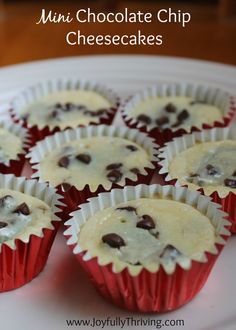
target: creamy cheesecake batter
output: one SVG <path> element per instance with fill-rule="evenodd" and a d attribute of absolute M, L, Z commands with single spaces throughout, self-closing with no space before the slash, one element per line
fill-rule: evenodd
<path fill-rule="evenodd" d="M 49 94 L 40 99 L 36 102 L 31 104 L 21 112 L 21 117 L 28 120 L 26 121 L 31 125 L 36 125 L 40 128 L 48 125 L 50 128 L 58 126 L 62 129 L 69 127 L 75 128 L 79 125 L 87 125 L 92 122 L 98 123 L 101 117 L 107 113 L 108 109 L 112 107 L 111 103 L 102 95 L 93 91 L 79 90 L 69 90 Z"/>
<path fill-rule="evenodd" d="M 23 144 L 20 138 L 13 133 L 4 128 L 0 128 L 0 163 L 7 164 L 8 164 L 11 159 L 16 159 L 18 154 L 22 152 L 23 148 L 22 149 Z"/>
<path fill-rule="evenodd" d="M 113 183 L 121 185 L 125 185 L 125 179 L 128 178 L 133 180 L 137 179 L 137 174 L 142 173 L 146 173 L 143 167 L 153 167 L 150 160 L 152 156 L 148 152 L 138 145 L 126 139 L 115 137 L 91 137 L 72 141 L 56 148 L 50 154 L 46 154 L 43 159 L 39 162 L 40 172 L 40 177 L 43 181 L 47 181 L 54 186 L 61 184 L 64 186 L 70 185 L 74 185 L 77 189 L 82 190 L 87 183 L 91 191 L 95 191 L 100 184 L 106 189 L 110 189 Z"/>
<path fill-rule="evenodd" d="M 8 189 L 0 189 L 0 243 L 8 242 L 14 239 L 21 239 L 25 241 L 32 234 L 39 235 L 44 227 L 53 228 L 53 227 L 50 223 L 52 219 L 52 212 L 48 205 L 39 199 L 25 194 L 20 192 Z"/>
<path fill-rule="evenodd" d="M 82 227 L 78 235 L 78 241 L 82 250 L 88 250 L 91 256 L 98 256 L 101 264 L 105 264 L 110 262 L 115 263 L 118 269 L 128 265 L 136 267 L 145 267 L 150 270 L 155 269 L 161 262 L 170 265 L 177 261 L 183 264 L 192 259 L 201 261 L 204 252 L 213 249 L 216 238 L 215 230 L 209 218 L 190 205 L 168 199 L 154 198 L 142 198 L 124 203 L 99 211 L 88 219 Z"/>
<path fill-rule="evenodd" d="M 169 173 L 172 178 L 178 178 L 178 179 L 182 185 L 188 185 L 190 189 L 195 189 L 204 188 L 204 192 L 209 195 L 216 190 L 221 197 L 227 196 L 230 191 L 236 193 L 236 141 L 230 140 L 226 140 L 224 141 L 199 143 L 181 152 L 170 161 L 169 168 Z"/>
<path fill-rule="evenodd" d="M 222 120 L 222 111 L 216 106 L 199 101 L 195 101 L 193 98 L 181 96 L 176 96 L 174 97 L 157 97 L 149 98 L 140 102 L 129 112 L 129 116 L 148 126 L 149 128 L 158 127 L 162 130 L 168 128 L 175 130 L 182 128 L 188 131 L 194 126 L 200 128 L 202 127 L 202 124 L 213 124 L 214 121 Z"/>

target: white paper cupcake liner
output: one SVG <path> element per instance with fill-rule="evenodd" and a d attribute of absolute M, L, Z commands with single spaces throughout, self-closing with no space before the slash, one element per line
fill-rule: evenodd
<path fill-rule="evenodd" d="M 36 180 L 29 180 L 22 177 L 16 177 L 13 175 L 4 175 L 0 174 L 0 188 L 15 190 L 37 198 L 43 201 L 52 209 L 53 216 L 49 224 L 34 229 L 32 226 L 30 235 L 26 233 L 18 236 L 17 238 L 6 241 L 0 244 L 0 292 L 16 289 L 30 281 L 41 272 L 45 265 L 58 228 L 61 220 L 58 216 L 61 211 L 63 204 L 60 200 L 63 197 L 55 193 L 55 189 L 49 187 L 45 183 L 40 183 Z"/>
<path fill-rule="evenodd" d="M 5 121 L 0 121 L 0 128 L 2 128 L 10 132 L 16 136 L 19 137 L 22 142 L 22 148 L 21 152 L 19 152 L 15 158 L 10 160 L 2 164 L 6 166 L 10 166 L 10 164 L 11 160 L 19 161 L 22 155 L 26 154 L 26 153 L 31 145 L 31 140 L 30 135 L 27 129 L 20 126 L 20 125 L 12 123 L 8 121 L 4 120 Z"/>
<path fill-rule="evenodd" d="M 216 244 L 225 244 L 225 242 L 221 236 L 230 235 L 230 232 L 225 227 L 231 224 L 223 218 L 228 215 L 220 209 L 220 205 L 212 202 L 210 198 L 202 195 L 199 192 L 191 191 L 183 187 L 163 186 L 156 184 L 151 185 L 147 185 L 127 186 L 122 189 L 114 189 L 109 193 L 102 193 L 95 197 L 91 198 L 87 203 L 80 205 L 80 209 L 71 213 L 72 219 L 68 220 L 65 225 L 70 227 L 63 233 L 67 236 L 72 236 L 68 241 L 68 245 L 77 244 L 73 251 L 75 254 L 84 252 L 78 242 L 78 234 L 82 225 L 93 215 L 99 211 L 109 207 L 113 207 L 121 203 L 140 198 L 148 198 L 157 195 L 169 198 L 175 201 L 183 202 L 194 207 L 209 218 L 216 231 Z M 128 266 L 131 275 L 135 276 L 139 274 L 143 267 L 138 267 Z M 174 263 L 174 267 L 169 270 L 169 263 L 163 263 L 162 266 L 168 274 L 172 274 L 175 271 L 176 263 Z M 186 270 L 191 267 L 191 261 L 189 258 L 189 262 L 185 265 L 181 264 L 180 266 Z M 116 273 L 121 271 L 125 268 L 117 268 L 114 263 L 112 270 Z M 92 258 L 88 250 L 84 256 L 84 260 L 88 260 Z M 213 254 L 217 254 L 217 249 L 215 245 L 211 251 L 205 251 Z M 205 252 L 201 257 L 202 262 L 206 262 L 207 260 Z M 103 264 L 98 256 L 98 263 L 102 266 Z M 152 271 L 157 272 L 159 268 Z M 138 274 L 134 269 L 138 269 Z"/>
<path fill-rule="evenodd" d="M 18 93 L 15 97 L 10 103 L 10 113 L 14 121 L 18 122 L 22 125 L 26 125 L 37 139 L 41 139 L 46 136 L 61 130 L 59 126 L 51 127 L 47 126 L 43 127 L 38 127 L 27 122 L 27 119 L 23 120 L 21 117 L 22 110 L 30 104 L 37 101 L 41 98 L 51 93 L 68 90 L 78 90 L 93 91 L 103 96 L 111 103 L 111 107 L 101 116 L 99 122 L 94 122 L 91 120 L 90 124 L 98 125 L 99 124 L 111 124 L 120 103 L 120 99 L 114 91 L 106 87 L 99 83 L 95 82 L 79 80 L 75 78 L 69 77 L 63 77 L 55 79 L 40 82 Z"/>
<path fill-rule="evenodd" d="M 4 175 L 0 173 L 0 188 L 15 190 L 37 198 L 41 200 L 51 207 L 52 212 L 54 216 L 50 223 L 46 227 L 42 227 L 40 230 L 32 227 L 32 231 L 31 235 L 37 236 L 39 237 L 43 237 L 43 229 L 54 229 L 52 222 L 58 222 L 62 220 L 55 214 L 62 210 L 58 207 L 65 205 L 60 201 L 63 197 L 59 194 L 57 194 L 55 189 L 49 186 L 45 183 L 39 183 L 38 180 L 32 179 L 27 179 L 23 177 L 16 177 L 11 174 Z M 10 248 L 15 249 L 15 239 L 0 243 L 0 252 L 2 245 L 8 245 Z M 21 241 L 25 243 L 29 243 L 31 236 L 22 236 Z"/>
<path fill-rule="evenodd" d="M 159 134 L 160 144 L 164 144 L 167 141 L 171 140 L 172 137 L 181 135 L 181 134 L 190 132 L 182 128 L 169 128 L 161 130 L 155 125 L 147 125 L 130 116 L 130 111 L 141 102 L 153 97 L 178 96 L 184 96 L 191 97 L 197 101 L 203 101 L 219 108 L 222 114 L 222 120 L 209 124 L 205 123 L 200 127 L 193 126 L 190 130 L 199 130 L 205 128 L 211 128 L 217 126 L 226 126 L 230 121 L 236 112 L 236 99 L 223 90 L 213 88 L 203 85 L 197 85 L 183 82 L 185 83 L 172 83 L 158 84 L 137 93 L 131 97 L 128 101 L 121 105 L 121 111 L 123 119 L 128 126 L 152 133 L 151 136 L 158 138 Z"/>
<path fill-rule="evenodd" d="M 154 172 L 158 159 L 158 145 L 155 144 L 153 139 L 149 138 L 145 133 L 141 133 L 137 130 L 124 127 L 101 125 L 97 126 L 89 126 L 81 128 L 67 130 L 63 132 L 57 133 L 37 143 L 35 147 L 32 148 L 30 152 L 26 157 L 30 159 L 30 163 L 35 172 L 32 177 L 37 178 L 42 182 L 42 175 L 39 162 L 47 155 L 56 148 L 60 146 L 65 143 L 83 138 L 90 137 L 103 136 L 114 137 L 118 137 L 126 139 L 137 144 L 145 150 L 146 150 L 150 157 L 150 166 L 140 169 L 140 175 L 145 176 L 150 171 Z M 139 182 L 139 175 L 137 175 L 137 180 L 128 180 L 134 182 Z M 108 189 L 112 188 L 113 184 L 112 183 Z M 115 185 L 119 187 L 119 183 Z M 82 191 L 86 186 L 81 189 Z"/>
<path fill-rule="evenodd" d="M 210 198 L 202 195 L 199 192 L 191 191 L 184 187 L 164 186 L 156 185 L 140 185 L 132 187 L 128 186 L 122 189 L 114 189 L 109 193 L 102 193 L 95 197 L 90 199 L 87 203 L 80 205 L 80 209 L 70 214 L 73 217 L 65 223 L 66 229 L 64 234 L 67 238 L 67 243 L 73 251 L 82 266 L 86 271 L 101 294 L 112 301 L 119 306 L 134 310 L 149 312 L 163 312 L 177 308 L 192 299 L 203 286 L 219 254 L 226 242 L 227 238 L 230 234 L 227 228 L 230 224 L 225 218 L 226 213 L 219 209 L 220 205 L 210 202 Z M 113 263 L 105 263 L 100 256 L 92 256 L 89 251 L 83 250 L 78 241 L 78 234 L 81 228 L 91 216 L 103 209 L 114 206 L 121 203 L 140 198 L 151 198 L 157 195 L 191 205 L 197 208 L 200 212 L 208 217 L 215 229 L 216 237 L 215 246 L 209 251 L 205 251 L 201 257 L 201 261 L 197 261 L 189 259 L 185 264 L 174 261 L 171 266 L 164 262 L 159 266 L 151 271 L 141 266 L 118 266 Z"/>
<path fill-rule="evenodd" d="M 161 160 L 159 163 L 160 169 L 159 173 L 164 176 L 167 183 L 171 181 L 177 186 L 181 186 L 180 181 L 176 177 L 172 177 L 169 172 L 169 164 L 172 159 L 181 152 L 193 146 L 199 142 L 211 142 L 222 141 L 228 139 L 232 140 L 236 140 L 236 130 L 234 126 L 230 126 L 223 128 L 215 128 L 207 130 L 203 130 L 200 132 L 195 132 L 191 134 L 187 134 L 176 138 L 172 141 L 167 143 L 164 147 L 160 149 L 159 157 Z M 209 195 L 214 201 L 221 204 L 223 208 L 223 210 L 229 214 L 229 218 L 233 225 L 232 231 L 236 233 L 236 211 L 235 207 L 236 199 L 236 194 L 232 192 L 226 195 L 223 195 L 216 191 L 209 193 L 203 186 L 195 189 L 202 191 L 205 195 Z M 187 182 L 186 181 L 186 186 L 189 186 Z"/>

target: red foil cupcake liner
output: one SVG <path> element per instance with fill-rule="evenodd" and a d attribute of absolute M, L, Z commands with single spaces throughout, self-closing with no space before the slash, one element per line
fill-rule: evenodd
<path fill-rule="evenodd" d="M 34 234 L 30 235 L 27 242 L 19 239 L 14 239 L 14 247 L 7 244 L 7 242 L 0 244 L 0 292 L 12 290 L 20 287 L 31 281 L 34 278 L 42 271 L 46 263 L 55 237 L 60 224 L 60 220 L 58 216 L 61 212 L 59 207 L 63 204 L 58 200 L 62 197 L 56 194 L 54 188 L 50 188 L 45 184 L 40 184 L 35 180 L 27 180 L 22 177 L 17 178 L 12 175 L 4 175 L 0 174 L 0 184 L 1 188 L 5 188 L 27 193 L 42 200 L 46 203 L 49 203 L 53 210 L 54 216 L 53 220 L 51 222 L 52 228 L 42 228 L 42 234 L 38 236 Z"/>
<path fill-rule="evenodd" d="M 49 153 L 57 147 L 65 143 L 82 137 L 101 136 L 112 136 L 124 138 L 138 144 L 148 152 L 150 156 L 150 167 L 145 167 L 141 173 L 137 174 L 137 178 L 135 180 L 127 179 L 125 181 L 125 185 L 135 185 L 139 183 L 150 183 L 156 168 L 158 160 L 157 156 L 158 152 L 157 150 L 158 146 L 145 134 L 140 133 L 138 130 L 131 130 L 125 127 L 99 125 L 101 126 L 90 126 L 67 131 L 55 134 L 55 135 L 47 138 L 36 145 L 27 156 L 30 160 L 34 173 L 32 177 L 38 178 L 42 181 L 39 162 Z M 119 188 L 121 185 L 113 183 L 109 189 L 104 188 L 101 184 L 95 191 L 91 191 L 89 185 L 84 186 L 83 189 L 79 190 L 74 186 L 68 186 L 61 184 L 57 188 L 58 193 L 64 195 L 64 202 L 66 205 L 63 218 L 66 219 L 69 211 L 77 209 L 78 205 L 85 202 L 87 199 L 98 195 L 99 193 L 109 191 L 114 188 Z"/>
<path fill-rule="evenodd" d="M 205 284 L 213 266 L 224 246 L 228 237 L 229 233 L 227 229 L 229 222 L 224 219 L 225 213 L 219 210 L 219 205 L 211 203 L 209 198 L 201 195 L 199 192 L 192 192 L 185 188 L 180 187 L 153 185 L 149 186 L 141 185 L 134 187 L 125 187 L 122 191 L 124 196 L 122 201 L 120 188 L 113 190 L 108 194 L 101 194 L 96 198 L 92 198 L 89 202 L 80 206 L 80 210 L 76 211 L 71 214 L 72 218 L 65 223 L 67 230 L 63 233 L 67 238 L 67 243 L 72 250 L 81 265 L 100 294 L 120 307 L 133 311 L 144 312 L 154 312 L 161 313 L 170 311 L 178 308 L 192 300 Z M 120 271 L 115 269 L 112 263 L 99 265 L 99 258 L 90 256 L 89 251 L 83 251 L 78 242 L 78 233 L 81 227 L 91 215 L 104 208 L 115 204 L 116 196 L 119 202 L 131 200 L 135 198 L 148 197 L 161 193 L 176 200 L 180 200 L 195 206 L 204 213 L 208 214 L 218 233 L 220 242 L 214 244 L 216 249 L 215 253 L 207 252 L 204 253 L 205 258 L 202 262 L 192 260 L 189 269 L 184 269 L 178 263 L 173 271 L 169 275 L 162 264 L 157 271 L 151 272 L 143 267 L 137 275 L 132 275 L 127 267 Z M 110 204 L 108 200 L 110 196 Z"/>
<path fill-rule="evenodd" d="M 171 177 L 168 170 L 169 162 L 173 157 L 175 155 L 189 147 L 193 146 L 197 142 L 212 142 L 224 140 L 229 139 L 236 140 L 236 130 L 234 125 L 229 127 L 221 128 L 216 128 L 208 130 L 204 130 L 198 133 L 187 134 L 168 143 L 161 149 L 159 156 L 161 160 L 158 165 L 159 173 L 166 184 L 172 184 L 176 186 L 181 186 L 180 182 L 175 178 Z M 219 196 L 218 192 L 215 191 L 209 195 L 212 199 L 216 203 L 220 204 L 224 212 L 228 213 L 228 219 L 232 224 L 230 229 L 232 233 L 236 233 L 236 195 L 234 192 L 230 192 L 227 196 L 223 197 Z M 196 189 L 203 194 L 207 194 L 206 193 L 203 188 Z M 187 187 L 189 185 L 184 185 Z"/>
<path fill-rule="evenodd" d="M 144 132 L 156 140 L 157 143 L 161 146 L 176 137 L 179 137 L 185 134 L 200 131 L 203 129 L 209 129 L 215 127 L 225 127 L 229 125 L 233 118 L 236 112 L 236 101 L 234 97 L 218 89 L 212 89 L 208 87 L 200 85 L 199 86 L 186 83 L 179 84 L 162 84 L 153 86 L 138 93 L 128 99 L 121 107 L 121 112 L 123 120 L 128 127 L 138 129 L 142 132 Z M 157 127 L 150 128 L 144 124 L 129 116 L 129 111 L 141 101 L 154 96 L 188 96 L 200 101 L 204 101 L 219 106 L 222 112 L 222 121 L 216 121 L 212 124 L 203 124 L 202 127 L 198 127 L 194 126 L 188 131 L 182 128 L 175 130 L 169 128 L 161 130 Z"/>
<path fill-rule="evenodd" d="M 102 95 L 110 101 L 111 107 L 107 111 L 105 115 L 101 116 L 99 122 L 95 122 L 91 121 L 88 125 L 98 125 L 103 124 L 110 125 L 114 118 L 120 103 L 119 97 L 110 89 L 103 86 L 97 83 L 93 83 L 88 81 L 80 81 L 75 79 L 63 78 L 41 82 L 21 92 L 12 100 L 9 111 L 13 121 L 28 129 L 31 135 L 32 143 L 34 144 L 38 141 L 43 139 L 47 136 L 53 135 L 54 133 L 66 130 L 74 127 L 69 127 L 62 129 L 58 126 L 51 128 L 48 125 L 44 127 L 40 128 L 36 125 L 31 125 L 27 122 L 27 118 L 22 119 L 20 113 L 24 107 L 33 102 L 50 93 L 55 92 L 67 90 L 73 90 L 80 89 L 97 92 Z M 78 125 L 78 127 L 83 127 L 83 125 Z"/>
<path fill-rule="evenodd" d="M 75 255 L 78 260 L 101 295 L 119 307 L 138 312 L 156 312 L 161 313 L 170 311 L 178 308 L 192 300 L 204 285 L 218 256 L 208 255 L 208 260 L 207 265 L 192 261 L 192 266 L 190 270 L 184 270 L 179 266 L 176 267 L 176 271 L 171 275 L 167 274 L 161 266 L 157 273 L 148 272 L 145 268 L 137 277 L 130 276 L 128 270 L 126 269 L 119 273 L 115 274 L 112 270 L 112 265 L 100 266 L 95 258 L 88 261 L 83 261 L 83 253 Z M 222 251 L 222 246 L 219 246 L 219 251 Z"/>
<path fill-rule="evenodd" d="M 49 253 L 59 226 L 59 222 L 53 222 L 55 228 L 54 230 L 44 229 L 44 237 L 39 237 L 32 235 L 28 243 L 25 243 L 19 240 L 16 240 L 16 249 L 12 250 L 9 246 L 3 244 L 2 249 L 0 253 L 0 292 L 12 290 L 20 287 L 31 281 L 34 278 L 43 270 L 47 261 Z"/>
<path fill-rule="evenodd" d="M 231 228 L 230 229 L 231 233 L 236 234 L 236 194 L 235 194 L 231 192 L 227 196 L 223 198 L 219 196 L 217 192 L 215 192 L 209 196 L 211 197 L 213 202 L 220 204 L 222 208 L 228 215 L 228 219 L 232 224 Z"/>

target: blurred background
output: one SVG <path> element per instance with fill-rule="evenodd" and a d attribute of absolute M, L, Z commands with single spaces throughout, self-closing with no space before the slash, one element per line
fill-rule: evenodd
<path fill-rule="evenodd" d="M 236 65 L 236 0 L 185 0 L 160 1 L 156 0 L 130 1 L 119 0 L 61 1 L 34 1 L 0 0 L 0 66 L 22 62 L 41 59 L 67 56 L 101 54 L 148 54 L 178 56 L 222 62 Z M 192 16 L 191 22 L 183 29 L 180 24 L 158 24 L 154 22 L 149 24 L 111 24 L 107 23 L 79 24 L 75 20 L 70 24 L 53 24 L 39 25 L 35 24 L 40 17 L 42 8 L 66 14 L 68 12 L 75 13 L 78 9 L 90 7 L 97 12 L 119 11 L 126 7 L 131 11 L 141 10 L 155 13 L 158 9 L 171 7 L 175 10 L 179 9 L 190 12 Z M 140 29 L 143 34 L 163 34 L 164 44 L 161 46 L 69 46 L 64 39 L 68 31 L 77 31 L 79 28 L 84 35 L 95 34 L 131 34 Z"/>

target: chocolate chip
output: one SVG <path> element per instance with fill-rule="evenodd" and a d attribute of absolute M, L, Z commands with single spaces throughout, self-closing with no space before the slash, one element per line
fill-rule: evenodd
<path fill-rule="evenodd" d="M 15 213 L 20 213 L 24 215 L 29 215 L 30 213 L 30 212 L 29 208 L 27 204 L 23 202 L 23 203 L 18 206 L 17 207 L 14 212 Z"/>
<path fill-rule="evenodd" d="M 56 103 L 55 106 L 55 108 L 61 108 L 62 106 L 62 104 L 60 103 Z"/>
<path fill-rule="evenodd" d="M 71 111 L 73 109 L 74 105 L 74 104 L 70 102 L 66 102 L 68 103 L 65 103 L 65 106 L 63 110 L 66 111 Z"/>
<path fill-rule="evenodd" d="M 179 122 L 183 122 L 185 120 L 189 117 L 189 112 L 185 109 L 183 110 L 177 115 L 177 119 Z"/>
<path fill-rule="evenodd" d="M 107 234 L 102 237 L 102 241 L 110 246 L 110 247 L 115 248 L 119 248 L 123 246 L 125 246 L 125 242 L 124 242 L 123 238 L 118 235 L 114 233 L 109 233 L 111 234 Z"/>
<path fill-rule="evenodd" d="M 153 236 L 157 239 L 159 239 L 160 233 L 158 232 L 154 233 L 151 233 L 152 235 Z"/>
<path fill-rule="evenodd" d="M 5 222 L 0 221 L 0 229 L 4 228 L 9 225 Z"/>
<path fill-rule="evenodd" d="M 66 156 L 64 156 L 60 158 L 58 162 L 58 165 L 61 167 L 67 168 L 69 165 L 70 161 L 68 157 Z"/>
<path fill-rule="evenodd" d="M 143 215 L 141 220 L 137 223 L 136 227 L 148 230 L 156 228 L 155 227 L 155 223 L 152 217 L 148 215 Z"/>
<path fill-rule="evenodd" d="M 193 177 L 197 177 L 200 176 L 196 173 L 192 173 L 188 176 Z"/>
<path fill-rule="evenodd" d="M 98 116 L 98 115 L 96 111 L 87 110 L 83 112 L 85 113 L 83 114 L 88 115 L 94 117 Z"/>
<path fill-rule="evenodd" d="M 110 179 L 108 180 L 114 183 L 116 183 L 120 181 L 122 177 L 122 173 L 119 170 L 115 169 L 111 171 L 107 174 L 107 178 Z"/>
<path fill-rule="evenodd" d="M 169 118 L 167 116 L 164 116 L 160 117 L 156 119 L 156 123 L 158 126 L 162 126 L 168 123 L 169 123 Z"/>
<path fill-rule="evenodd" d="M 232 175 L 232 176 L 236 176 L 236 170 L 235 170 Z"/>
<path fill-rule="evenodd" d="M 175 122 L 175 123 L 171 125 L 171 127 L 175 127 L 173 128 L 180 126 L 182 123 L 179 121 Z"/>
<path fill-rule="evenodd" d="M 136 212 L 136 208 L 131 206 L 126 206 L 122 207 L 116 208 L 116 210 L 122 210 L 120 211 L 124 210 L 130 212 Z"/>
<path fill-rule="evenodd" d="M 137 118 L 137 120 L 142 122 L 148 125 L 151 124 L 151 120 L 152 121 L 150 117 L 144 114 L 140 114 Z"/>
<path fill-rule="evenodd" d="M 11 198 L 9 199 L 13 199 L 14 198 L 10 195 L 6 195 L 1 198 L 0 199 L 0 207 L 4 207 L 5 203 L 7 200 L 7 199 Z"/>
<path fill-rule="evenodd" d="M 140 262 L 132 263 L 130 262 L 128 263 L 134 266 L 140 266 L 142 264 Z"/>
<path fill-rule="evenodd" d="M 80 104 L 76 106 L 78 108 L 76 109 L 80 111 L 81 110 L 86 110 L 87 109 L 85 105 L 80 105 Z"/>
<path fill-rule="evenodd" d="M 210 164 L 209 163 L 206 167 L 207 173 L 208 175 L 212 175 L 213 176 L 219 174 L 219 170 L 212 165 Z"/>
<path fill-rule="evenodd" d="M 228 179 L 228 178 L 224 180 L 225 187 L 226 186 L 232 188 L 236 188 L 236 179 Z"/>
<path fill-rule="evenodd" d="M 49 117 L 52 118 L 57 118 L 58 116 L 58 111 L 57 110 L 53 110 L 50 115 Z"/>
<path fill-rule="evenodd" d="M 70 184 L 66 182 L 65 182 L 61 184 L 62 189 L 65 193 L 66 192 L 72 187 L 71 184 Z"/>
<path fill-rule="evenodd" d="M 160 258 L 170 258 L 172 260 L 176 259 L 177 257 L 181 255 L 181 252 L 172 245 L 170 244 L 168 244 L 163 250 L 161 254 L 160 253 Z"/>
<path fill-rule="evenodd" d="M 106 170 L 111 170 L 120 168 L 123 164 L 121 163 L 111 163 L 113 164 L 109 164 L 106 168 Z"/>
<path fill-rule="evenodd" d="M 76 157 L 76 159 L 85 164 L 89 164 L 91 161 L 91 156 L 88 154 L 78 154 Z"/>
<path fill-rule="evenodd" d="M 141 171 L 137 168 L 134 168 L 130 169 L 131 172 L 135 174 L 139 174 L 140 172 Z"/>
<path fill-rule="evenodd" d="M 164 108 L 165 111 L 169 113 L 173 113 L 177 111 L 177 110 L 176 106 L 172 103 L 168 103 Z"/>
<path fill-rule="evenodd" d="M 126 145 L 126 148 L 133 152 L 137 151 L 139 149 L 134 145 Z"/>
<path fill-rule="evenodd" d="M 23 120 L 27 120 L 29 118 L 30 114 L 28 113 L 24 114 L 21 116 L 22 121 Z"/>
<path fill-rule="evenodd" d="M 100 109 L 96 111 L 97 115 L 100 116 L 107 112 L 107 109 Z"/>

